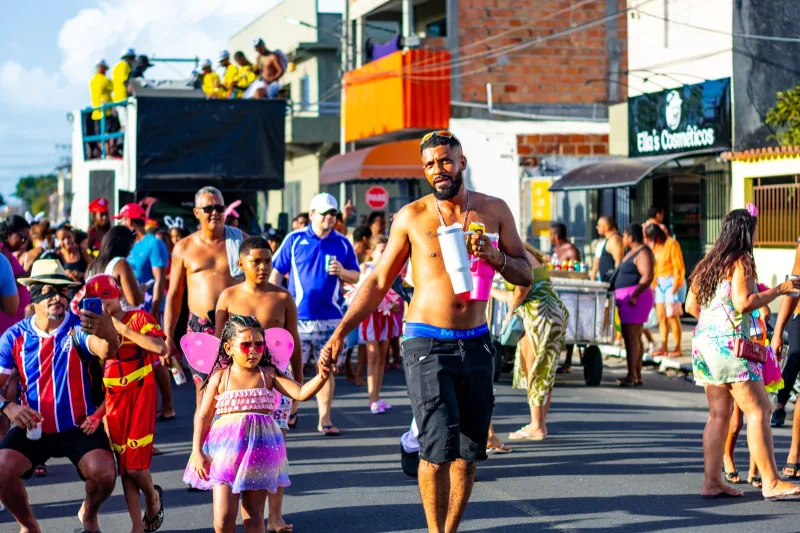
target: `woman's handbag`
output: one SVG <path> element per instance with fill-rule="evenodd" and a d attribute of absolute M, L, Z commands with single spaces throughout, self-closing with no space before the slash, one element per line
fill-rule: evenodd
<path fill-rule="evenodd" d="M 768 347 L 747 339 L 740 337 L 735 337 L 733 341 L 732 351 L 735 356 L 753 362 L 764 364 L 767 362 L 768 354 Z M 727 317 L 732 325 L 735 333 L 736 327 L 726 309 L 723 307 Z"/>
<path fill-rule="evenodd" d="M 511 347 L 516 346 L 523 335 L 525 333 L 523 321 L 518 315 L 514 314 L 502 330 L 499 337 L 499 341 L 501 345 Z"/>

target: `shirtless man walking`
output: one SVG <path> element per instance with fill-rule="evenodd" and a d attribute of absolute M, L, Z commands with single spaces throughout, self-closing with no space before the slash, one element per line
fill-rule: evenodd
<path fill-rule="evenodd" d="M 196 193 L 194 213 L 200 224 L 200 229 L 178 242 L 173 251 L 169 288 L 164 317 L 164 323 L 168 346 L 173 354 L 177 353 L 174 342 L 176 325 L 180 311 L 184 290 L 188 291 L 188 301 L 189 315 L 187 331 L 215 334 L 214 318 L 217 301 L 223 290 L 240 282 L 232 276 L 230 267 L 226 242 L 226 231 L 223 218 L 225 206 L 221 192 L 213 187 L 204 187 Z M 196 387 L 198 406 L 201 398 L 201 385 L 206 376 L 192 370 L 193 379 Z"/>
<path fill-rule="evenodd" d="M 509 208 L 502 200 L 467 190 L 463 185 L 463 171 L 467 163 L 459 141 L 450 132 L 438 131 L 425 136 L 420 146 L 423 169 L 434 193 L 404 207 L 394 218 L 387 246 L 381 260 L 364 282 L 348 312 L 321 354 L 337 358 L 343 347 L 346 336 L 375 310 L 410 256 L 415 290 L 410 304 L 402 350 L 407 384 L 413 412 L 419 428 L 420 453 L 419 486 L 429 531 L 435 533 L 456 532 L 475 480 L 476 461 L 487 459 L 486 447 L 493 406 L 493 348 L 486 320 L 487 301 L 464 301 L 455 294 L 443 260 L 436 229 L 441 225 L 484 223 L 487 233 L 499 233 L 499 249 L 477 234 L 470 237 L 475 255 L 491 264 L 507 281 L 516 285 L 531 286 L 533 274 Z"/>
<path fill-rule="evenodd" d="M 272 252 L 267 240 L 261 237 L 251 237 L 242 242 L 239 252 L 239 264 L 245 275 L 245 281 L 224 290 L 218 300 L 216 310 L 216 336 L 221 337 L 224 326 L 230 316 L 235 314 L 255 317 L 264 329 L 275 328 L 283 328 L 289 331 L 294 338 L 294 351 L 287 367 L 279 369 L 297 381 L 302 382 L 302 365 L 301 344 L 297 328 L 298 320 L 297 308 L 291 293 L 287 290 L 268 281 L 272 270 Z M 285 522 L 282 517 L 283 487 L 279 487 L 275 493 L 268 493 L 269 517 L 266 530 L 281 533 L 290 533 L 294 526 Z M 285 395 L 281 395 L 280 407 L 273 412 L 273 418 L 285 435 L 288 429 L 288 421 L 293 401 Z M 242 507 L 243 519 L 247 519 L 246 512 Z"/>

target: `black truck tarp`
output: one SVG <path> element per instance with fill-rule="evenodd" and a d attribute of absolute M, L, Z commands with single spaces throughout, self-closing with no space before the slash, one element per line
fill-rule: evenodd
<path fill-rule="evenodd" d="M 205 185 L 213 185 L 225 190 L 257 191 L 282 188 L 284 183 L 285 137 L 285 102 L 281 100 L 210 100 L 164 97 L 139 97 L 136 102 L 137 110 L 137 189 L 151 191 L 194 191 Z"/>

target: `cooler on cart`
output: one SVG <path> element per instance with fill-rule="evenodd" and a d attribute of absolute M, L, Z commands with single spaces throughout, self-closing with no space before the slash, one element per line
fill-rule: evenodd
<path fill-rule="evenodd" d="M 613 344 L 614 330 L 615 300 L 613 292 L 609 292 L 609 283 L 589 281 L 585 273 L 558 271 L 550 271 L 551 279 L 555 291 L 569 312 L 565 343 L 574 345 L 578 350 L 586 384 L 590 386 L 597 386 L 601 382 L 603 368 L 602 355 L 598 344 Z M 489 324 L 496 352 L 495 369 L 495 382 L 499 379 L 501 372 L 510 370 L 513 365 L 517 342 L 503 342 L 503 339 L 514 336 L 503 335 L 504 326 L 511 327 L 503 324 L 508 308 L 507 303 L 491 299 L 489 307 Z M 504 287 L 504 282 L 500 282 L 496 285 L 499 289 Z"/>

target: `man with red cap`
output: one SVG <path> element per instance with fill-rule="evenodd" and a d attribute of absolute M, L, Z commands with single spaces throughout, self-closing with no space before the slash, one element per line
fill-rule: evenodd
<path fill-rule="evenodd" d="M 95 257 L 100 250 L 102 239 L 107 231 L 110 229 L 109 210 L 109 202 L 106 198 L 98 197 L 91 201 L 89 205 L 89 212 L 92 218 L 92 223 L 87 233 L 86 248 L 90 256 Z"/>

